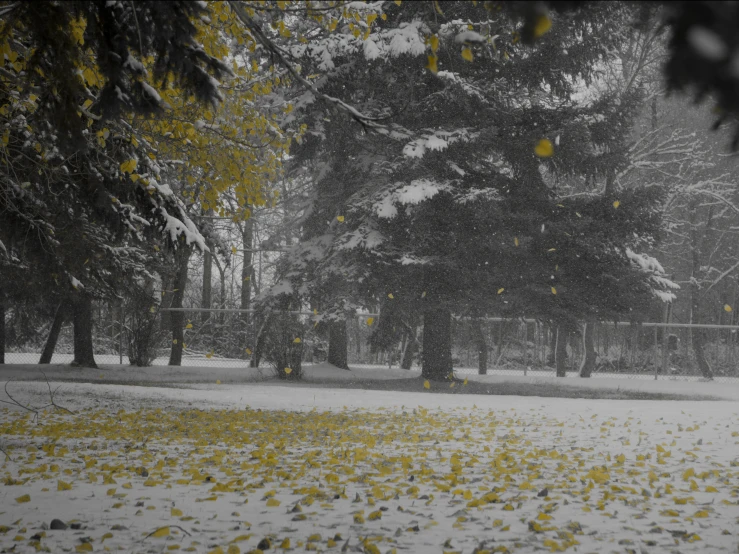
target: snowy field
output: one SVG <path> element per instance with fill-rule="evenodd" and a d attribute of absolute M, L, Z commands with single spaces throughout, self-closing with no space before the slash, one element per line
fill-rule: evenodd
<path fill-rule="evenodd" d="M 4 403 L 0 411 L 0 446 L 11 456 L 0 466 L 0 551 L 23 553 L 45 548 L 52 552 L 106 551 L 231 553 L 268 551 L 379 552 L 523 552 L 546 551 L 599 552 L 736 552 L 739 545 L 739 393 L 729 384 L 598 379 L 601 387 L 656 385 L 695 394 L 721 387 L 729 401 L 621 401 L 414 393 L 310 387 L 310 379 L 349 378 L 352 374 L 391 378 L 400 370 L 357 370 L 349 373 L 325 365 L 307 369 L 307 386 L 231 381 L 255 370 L 182 368 L 76 370 L 52 365 L 47 370 L 56 403 L 77 412 L 49 411 L 35 415 Z M 38 369 L 32 366 L 9 366 L 0 373 L 14 399 L 40 406 L 48 401 L 47 382 L 21 380 Z M 46 529 L 54 518 L 80 528 Z M 205 382 L 193 382 L 195 374 L 213 371 Z M 148 375 L 147 387 L 126 384 Z M 156 387 L 157 378 L 177 387 Z M 77 371 L 76 383 L 65 379 Z M 117 374 L 122 384 L 109 382 Z"/>

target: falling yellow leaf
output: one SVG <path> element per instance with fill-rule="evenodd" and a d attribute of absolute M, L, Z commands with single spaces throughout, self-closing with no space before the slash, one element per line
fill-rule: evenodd
<path fill-rule="evenodd" d="M 392 293 L 389 293 L 388 296 L 389 299 L 394 299 L 394 297 Z"/>
<path fill-rule="evenodd" d="M 438 61 L 437 55 L 434 53 L 430 54 L 427 59 L 428 60 L 426 65 L 425 67 L 434 74 L 438 73 L 437 59 Z"/>
<path fill-rule="evenodd" d="M 293 340 L 293 344 L 294 343 L 298 344 L 302 342 L 300 338 L 298 337 L 297 337 Z"/>
<path fill-rule="evenodd" d="M 177 339 L 173 339 L 172 343 L 176 345 L 177 343 L 178 345 L 178 341 Z"/>
<path fill-rule="evenodd" d="M 31 500 L 30 495 L 26 494 L 15 498 L 16 502 L 21 503 L 26 503 L 30 501 Z"/>
<path fill-rule="evenodd" d="M 289 375 L 292 371 L 292 369 L 288 367 L 285 367 L 284 370 L 285 373 Z"/>
<path fill-rule="evenodd" d="M 540 15 L 537 19 L 534 28 L 533 32 L 534 38 L 539 38 L 545 34 L 551 29 L 552 23 L 551 19 L 545 15 Z"/>
<path fill-rule="evenodd" d="M 423 385 L 425 389 L 430 389 L 430 382 L 427 380 L 425 380 Z"/>
<path fill-rule="evenodd" d="M 551 157 L 554 153 L 554 148 L 552 142 L 547 139 L 541 139 L 536 146 L 534 150 L 536 156 L 543 158 Z"/>
<path fill-rule="evenodd" d="M 613 202 L 613 207 L 616 209 L 618 209 L 620 205 L 620 201 L 617 200 Z"/>
<path fill-rule="evenodd" d="M 435 52 L 438 50 L 439 42 L 438 36 L 437 35 L 433 35 L 428 39 L 428 43 L 432 51 Z"/>
<path fill-rule="evenodd" d="M 220 380 L 216 380 L 216 384 L 219 385 L 221 384 L 221 381 Z"/>
<path fill-rule="evenodd" d="M 514 237 L 514 244 L 517 248 L 519 245 L 519 239 L 516 237 Z"/>
<path fill-rule="evenodd" d="M 469 379 L 465 378 L 463 384 L 463 385 L 467 385 L 468 384 L 468 380 Z"/>
<path fill-rule="evenodd" d="M 237 254 L 237 249 L 236 247 L 232 245 L 231 247 L 231 251 L 233 255 Z"/>
<path fill-rule="evenodd" d="M 730 305 L 726 304 L 724 306 L 724 310 L 727 312 L 732 312 L 732 307 Z"/>
<path fill-rule="evenodd" d="M 211 350 L 210 352 L 206 354 L 206 358 L 210 359 L 211 358 L 212 358 L 214 354 L 214 350 Z"/>
<path fill-rule="evenodd" d="M 192 323 L 188 323 L 185 327 L 187 329 L 191 329 L 193 328 L 193 324 Z"/>
<path fill-rule="evenodd" d="M 497 292 L 497 294 L 501 294 L 503 293 L 505 289 L 503 288 L 499 288 Z"/>
<path fill-rule="evenodd" d="M 462 58 L 469 62 L 473 62 L 474 58 L 472 51 L 469 47 L 464 47 L 461 52 L 461 54 Z"/>
<path fill-rule="evenodd" d="M 557 293 L 557 291 L 555 287 L 551 287 L 551 291 L 553 295 L 556 295 Z"/>
<path fill-rule="evenodd" d="M 343 223 L 345 221 L 345 217 L 342 215 L 340 215 L 336 218 L 338 222 Z"/>
<path fill-rule="evenodd" d="M 252 351 L 248 348 L 246 348 L 245 351 L 247 355 L 251 355 L 252 353 Z"/>
<path fill-rule="evenodd" d="M 366 323 L 368 326 L 372 326 L 374 322 L 374 317 L 369 317 L 366 319 Z"/>

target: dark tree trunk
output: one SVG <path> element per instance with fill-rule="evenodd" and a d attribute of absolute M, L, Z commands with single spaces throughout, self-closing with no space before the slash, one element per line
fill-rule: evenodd
<path fill-rule="evenodd" d="M 213 262 L 211 252 L 203 252 L 203 273 L 202 296 L 201 307 L 204 309 L 210 309 L 212 306 L 212 268 Z M 211 312 L 201 312 L 201 323 L 206 324 L 211 316 Z M 209 243 L 208 247 L 213 247 Z"/>
<path fill-rule="evenodd" d="M 188 273 L 188 267 L 191 249 L 180 242 L 175 256 L 176 270 L 173 282 L 174 291 L 172 295 L 171 308 L 182 308 Z M 182 359 L 184 335 L 184 327 L 185 315 L 182 311 L 171 312 L 172 335 L 173 341 L 169 363 L 169 365 L 176 366 L 180 366 Z"/>
<path fill-rule="evenodd" d="M 559 325 L 556 329 L 556 348 L 555 352 L 556 372 L 556 377 L 566 377 L 567 369 L 567 351 L 568 333 L 566 329 L 563 325 Z"/>
<path fill-rule="evenodd" d="M 417 350 L 417 328 L 415 325 L 406 327 L 406 339 L 402 355 L 400 367 L 405 370 L 410 370 L 412 366 L 414 356 Z"/>
<path fill-rule="evenodd" d="M 242 241 L 244 250 L 243 255 L 243 262 L 241 274 L 241 283 L 240 306 L 241 310 L 247 310 L 250 308 L 251 292 L 251 281 L 253 270 L 252 262 L 253 224 L 253 219 L 250 218 L 244 222 L 244 227 L 242 233 Z M 249 330 L 250 317 L 248 312 L 242 312 L 240 315 L 242 334 L 241 350 L 245 353 L 245 349 L 250 346 L 250 340 L 251 336 Z"/>
<path fill-rule="evenodd" d="M 333 365 L 341 369 L 349 370 L 348 363 L 347 348 L 348 346 L 346 324 L 346 319 L 339 321 L 334 321 L 329 323 L 329 338 L 328 363 Z"/>
<path fill-rule="evenodd" d="M 435 307 L 425 309 L 423 316 L 423 341 L 422 364 L 422 378 L 439 381 L 447 379 L 453 369 L 451 351 L 451 312 L 447 309 Z"/>
<path fill-rule="evenodd" d="M 63 301 L 58 306 L 43 350 L 38 364 L 50 364 L 60 332 L 66 317 L 66 308 Z"/>
<path fill-rule="evenodd" d="M 271 314 L 263 316 L 263 320 L 256 338 L 256 342 L 251 360 L 250 361 L 250 367 L 254 368 L 259 367 L 260 362 L 264 352 L 264 347 L 265 339 L 264 335 L 267 329 L 271 315 Z M 256 325 L 256 318 L 255 323 Z"/>
<path fill-rule="evenodd" d="M 546 364 L 549 366 L 555 366 L 556 361 L 555 360 L 556 345 L 557 335 L 557 328 L 551 325 L 547 327 L 549 342 L 549 349 L 547 355 Z"/>
<path fill-rule="evenodd" d="M 699 237 L 697 225 L 697 212 L 699 204 L 697 198 L 690 203 L 689 220 L 691 224 L 691 254 L 692 262 L 691 289 L 691 323 L 701 324 L 703 320 L 702 313 L 702 296 L 700 292 L 700 280 L 705 277 L 702 267 L 702 253 L 706 251 L 706 245 L 708 237 L 708 231 L 711 226 L 713 215 L 713 206 L 709 210 L 702 237 Z M 713 380 L 713 373 L 704 351 L 705 337 L 703 329 L 695 328 L 692 332 L 692 345 L 698 367 L 704 378 Z"/>
<path fill-rule="evenodd" d="M 478 356 L 478 372 L 481 376 L 487 374 L 488 353 L 488 349 L 484 334 L 482 330 L 481 322 L 478 320 L 473 320 L 472 325 L 472 333 Z"/>
<path fill-rule="evenodd" d="M 73 334 L 74 356 L 73 365 L 83 367 L 98 368 L 94 358 L 92 336 L 93 326 L 92 299 L 87 295 L 81 293 L 77 293 L 72 301 L 73 311 Z"/>
<path fill-rule="evenodd" d="M 595 368 L 595 366 L 597 355 L 594 342 L 594 336 L 595 320 L 589 320 L 585 326 L 583 337 L 584 354 L 582 363 L 579 374 L 581 378 L 587 378 L 591 377 L 592 373 Z"/>
<path fill-rule="evenodd" d="M 5 344 L 6 340 L 5 335 L 5 304 L 4 300 L 2 296 L 2 292 L 0 290 L 0 364 L 5 364 Z"/>
<path fill-rule="evenodd" d="M 700 371 L 704 378 L 711 380 L 713 380 L 713 373 L 704 351 L 705 337 L 703 329 L 694 329 L 693 331 L 692 344 L 697 363 Z"/>

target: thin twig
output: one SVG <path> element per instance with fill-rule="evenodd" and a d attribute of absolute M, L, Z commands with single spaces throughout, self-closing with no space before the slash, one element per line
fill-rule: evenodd
<path fill-rule="evenodd" d="M 39 369 L 39 370 L 44 376 L 49 392 L 50 397 L 51 405 L 57 409 L 64 411 L 75 416 L 76 412 L 75 412 L 65 407 L 59 405 L 55 402 L 54 397 L 59 388 L 59 387 L 53 391 L 52 391 L 49 380 L 44 371 Z"/>
<path fill-rule="evenodd" d="M 169 526 L 164 526 L 157 529 L 153 531 L 143 538 L 142 541 L 146 540 L 147 539 L 159 531 L 163 529 L 172 528 L 176 528 L 180 530 L 188 536 L 192 536 L 190 533 L 183 528 L 177 525 L 167 525 Z"/>
<path fill-rule="evenodd" d="M 6 457 L 6 461 L 8 460 L 12 462 L 13 461 L 14 461 L 7 451 L 1 446 L 0 447 L 0 453 L 4 454 Z"/>

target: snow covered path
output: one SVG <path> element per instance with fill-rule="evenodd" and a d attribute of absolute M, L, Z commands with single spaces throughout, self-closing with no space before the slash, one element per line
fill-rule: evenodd
<path fill-rule="evenodd" d="M 188 384 L 180 388 L 64 382 L 55 401 L 78 412 L 75 416 L 57 411 L 34 417 L 11 406 L 0 410 L 0 445 L 13 457 L 0 466 L 0 551 L 35 552 L 37 543 L 53 552 L 112 549 L 130 552 L 188 551 L 231 554 L 269 549 L 366 552 L 531 552 L 535 550 L 593 552 L 686 552 L 736 550 L 739 543 L 739 404 L 735 402 L 574 400 L 550 398 L 404 393 L 267 384 Z M 42 403 L 48 390 L 45 382 L 12 382 L 9 390 L 18 400 Z M 80 525 L 80 529 L 42 530 L 55 518 Z"/>

